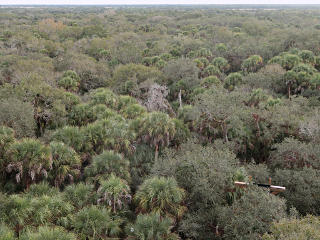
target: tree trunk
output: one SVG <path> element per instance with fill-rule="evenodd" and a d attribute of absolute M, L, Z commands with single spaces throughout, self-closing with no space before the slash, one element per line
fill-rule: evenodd
<path fill-rule="evenodd" d="M 291 84 L 289 84 L 288 87 L 288 97 L 290 101 L 291 99 Z"/>
<path fill-rule="evenodd" d="M 159 150 L 158 152 L 159 148 L 157 144 L 155 147 L 155 161 L 157 161 L 158 157 L 158 156 Z"/>
<path fill-rule="evenodd" d="M 180 89 L 178 97 L 179 99 L 179 103 L 181 109 L 182 107 L 182 102 L 181 93 L 181 89 Z"/>
<path fill-rule="evenodd" d="M 225 122 L 224 121 L 221 125 L 222 130 L 224 137 L 224 141 L 227 142 L 228 142 L 228 138 L 227 133 L 228 133 L 227 126 Z"/>

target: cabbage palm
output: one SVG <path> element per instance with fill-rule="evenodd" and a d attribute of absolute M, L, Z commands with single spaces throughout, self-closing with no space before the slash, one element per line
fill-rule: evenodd
<path fill-rule="evenodd" d="M 83 151 L 85 149 L 86 145 L 86 141 L 85 136 L 81 130 L 77 127 L 67 126 L 64 127 L 55 131 L 52 136 L 51 140 L 55 141 L 62 142 L 71 147 L 76 151 L 78 152 L 78 153 Z"/>
<path fill-rule="evenodd" d="M 139 188 L 134 198 L 138 205 L 137 211 L 144 213 L 148 212 L 160 214 L 162 216 L 171 216 L 175 218 L 181 217 L 184 212 L 186 208 L 182 205 L 185 195 L 185 191 L 179 187 L 175 179 L 173 178 L 158 177 L 154 177 L 144 181 L 142 185 Z"/>
<path fill-rule="evenodd" d="M 115 212 L 119 209 L 120 211 L 126 203 L 127 204 L 131 201 L 130 188 L 128 185 L 126 181 L 118 177 L 113 174 L 111 174 L 111 175 L 106 181 L 102 181 L 100 182 L 100 186 L 97 191 L 98 197 L 98 203 L 107 202 L 107 204 L 111 207 L 113 212 Z"/>
<path fill-rule="evenodd" d="M 106 129 L 106 124 L 107 120 L 101 120 L 103 121 L 99 121 L 89 124 L 81 129 L 86 139 L 88 147 L 87 147 L 91 152 L 95 153 L 100 154 L 105 147 L 106 143 L 107 134 Z"/>
<path fill-rule="evenodd" d="M 141 117 L 145 112 L 146 114 L 146 108 L 138 104 L 131 104 L 122 109 L 121 112 L 124 117 L 128 119 L 134 119 L 138 117 Z"/>
<path fill-rule="evenodd" d="M 41 226 L 35 232 L 27 231 L 18 239 L 25 240 L 44 240 L 42 239 L 49 240 L 77 240 L 76 236 L 72 233 L 68 233 L 66 230 L 61 227 L 55 227 L 51 228 L 46 226 Z"/>
<path fill-rule="evenodd" d="M 74 208 L 71 203 L 65 202 L 61 194 L 58 194 L 53 197 L 51 196 L 44 195 L 37 197 L 33 197 L 29 198 L 30 200 L 30 204 L 32 208 L 32 213 L 31 211 L 30 215 L 27 220 L 30 224 L 38 226 L 41 225 L 50 223 L 51 224 L 56 224 L 57 222 L 60 218 L 69 214 L 74 210 Z"/>
<path fill-rule="evenodd" d="M 2 202 L 4 209 L 4 214 L 4 222 L 8 223 L 8 225 L 14 228 L 15 232 L 18 236 L 20 232 L 28 223 L 27 219 L 28 220 L 30 216 L 33 211 L 33 208 L 31 204 L 30 199 L 17 195 L 11 195 L 8 199 L 3 202 Z"/>
<path fill-rule="evenodd" d="M 94 156 L 91 165 L 85 168 L 84 175 L 90 179 L 88 180 L 92 180 L 96 182 L 102 180 L 106 180 L 113 172 L 113 174 L 126 180 L 130 180 L 129 167 L 130 162 L 126 159 L 120 154 L 113 151 L 105 151 L 99 155 Z"/>
<path fill-rule="evenodd" d="M 47 178 L 47 171 L 52 168 L 52 159 L 50 149 L 48 146 L 44 145 L 39 141 L 34 139 L 22 139 L 21 141 L 17 141 L 13 143 L 10 147 L 8 151 L 8 157 L 7 161 L 6 170 L 9 173 L 15 172 L 15 177 L 17 182 L 20 183 L 21 182 L 26 185 L 27 188 L 29 188 L 30 184 L 36 181 L 41 175 Z"/>
<path fill-rule="evenodd" d="M 94 186 L 89 184 L 80 183 L 78 184 L 73 184 L 66 187 L 63 193 L 63 198 L 64 196 L 65 201 L 69 202 L 74 205 L 77 209 L 82 208 L 87 205 L 91 204 L 95 201 L 93 199 L 95 198 L 94 191 Z"/>
<path fill-rule="evenodd" d="M 58 195 L 59 193 L 59 189 L 53 187 L 48 184 L 47 182 L 43 181 L 44 182 L 39 182 L 41 183 L 31 185 L 30 187 L 25 193 L 27 197 L 31 198 L 43 196 L 45 195 L 53 197 Z"/>
<path fill-rule="evenodd" d="M 70 124 L 78 126 L 82 126 L 94 121 L 97 119 L 97 116 L 94 114 L 92 106 L 88 104 L 79 104 L 75 106 L 74 106 L 70 112 L 68 118 L 69 116 L 69 120 Z"/>
<path fill-rule="evenodd" d="M 171 140 L 174 138 L 176 132 L 175 125 L 174 121 L 166 114 L 161 112 L 152 112 L 135 122 L 133 122 L 133 127 L 135 128 L 140 140 L 151 145 L 155 147 L 155 158 L 157 159 L 159 147 L 164 147 L 169 145 Z"/>
<path fill-rule="evenodd" d="M 0 240 L 15 240 L 16 238 L 14 236 L 14 232 L 12 230 L 2 223 L 0 225 Z"/>
<path fill-rule="evenodd" d="M 62 87 L 68 91 L 73 92 L 77 92 L 80 84 L 80 79 L 78 75 L 73 71 L 69 70 L 64 73 L 62 78 L 58 81 L 58 86 Z"/>
<path fill-rule="evenodd" d="M 9 146 L 13 143 L 15 139 L 14 138 L 14 130 L 5 126 L 0 126 L 0 159 L 2 159 L 4 157 L 5 153 Z"/>
<path fill-rule="evenodd" d="M 101 239 L 105 239 L 108 237 L 118 237 L 121 231 L 120 224 L 123 222 L 119 219 L 113 219 L 109 212 L 106 208 L 100 208 L 96 206 L 92 205 L 92 206 L 84 208 L 77 213 L 75 215 L 73 219 L 72 226 L 76 232 L 80 233 L 80 236 L 87 237 L 91 237 L 90 239 L 96 240 Z"/>
<path fill-rule="evenodd" d="M 53 161 L 52 166 L 53 167 L 51 172 L 50 173 L 54 180 L 54 184 L 57 188 L 58 187 L 63 183 L 67 176 L 71 181 L 72 182 L 74 177 L 80 173 L 79 169 L 81 164 L 80 158 L 76 152 L 70 147 L 61 142 L 51 142 L 50 145 L 52 156 Z"/>
<path fill-rule="evenodd" d="M 129 125 L 129 123 L 123 119 L 122 120 L 118 119 L 114 119 L 116 120 L 110 120 L 106 128 L 107 137 L 106 142 L 106 147 L 107 149 L 111 149 L 115 151 L 120 152 L 127 154 L 132 153 L 133 149 L 132 142 L 135 140 L 136 136 L 135 132 L 130 130 Z"/>
<path fill-rule="evenodd" d="M 242 70 L 246 73 L 253 72 L 257 71 L 262 65 L 263 64 L 263 60 L 261 56 L 257 55 L 253 55 L 251 56 L 245 60 L 243 62 L 241 66 Z"/>
<path fill-rule="evenodd" d="M 9 147 L 14 141 L 14 130 L 10 128 L 4 126 L 0 126 L 0 182 L 5 176 L 5 155 Z"/>
<path fill-rule="evenodd" d="M 166 217 L 162 218 L 159 214 L 149 214 L 143 215 L 139 214 L 134 224 L 127 227 L 127 232 L 129 236 L 129 239 L 146 240 L 174 240 L 179 239 L 178 236 L 170 231 L 172 227 L 173 222 L 172 219 Z"/>
<path fill-rule="evenodd" d="M 106 88 L 99 88 L 95 90 L 90 94 L 91 102 L 89 102 L 93 105 L 101 104 L 105 104 L 108 107 L 114 109 L 117 107 L 118 103 L 118 96 L 113 93 L 110 89 Z"/>
<path fill-rule="evenodd" d="M 221 73 L 220 69 L 216 66 L 212 64 L 208 65 L 203 71 L 203 75 L 204 77 L 213 76 L 220 76 L 221 74 Z"/>
<path fill-rule="evenodd" d="M 217 66 L 221 72 L 225 72 L 229 70 L 230 66 L 228 62 L 225 58 L 221 57 L 218 57 L 214 58 L 212 62 L 214 66 L 215 64 L 216 68 Z"/>

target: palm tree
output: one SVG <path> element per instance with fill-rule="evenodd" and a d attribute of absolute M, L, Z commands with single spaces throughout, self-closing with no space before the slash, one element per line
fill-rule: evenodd
<path fill-rule="evenodd" d="M 85 149 L 86 145 L 86 141 L 85 136 L 81 130 L 80 132 L 80 128 L 76 127 L 68 126 L 66 126 L 62 128 L 55 131 L 52 136 L 51 140 L 53 141 L 62 142 L 71 147 L 76 151 L 78 152 L 78 153 L 83 151 Z"/>
<path fill-rule="evenodd" d="M 28 224 L 27 220 L 32 212 L 33 210 L 29 199 L 18 195 L 10 195 L 10 197 L 8 197 L 7 201 L 2 202 L 4 209 L 5 222 L 7 222 L 10 226 L 14 228 L 16 234 L 19 236 L 20 231 L 24 228 L 24 226 Z"/>
<path fill-rule="evenodd" d="M 116 109 L 118 104 L 118 96 L 111 91 L 110 89 L 106 88 L 99 88 L 95 90 L 90 94 L 91 102 L 89 102 L 93 105 L 101 104 L 105 104 L 108 107 L 114 109 Z"/>
<path fill-rule="evenodd" d="M 242 69 L 244 73 L 254 72 L 258 70 L 262 65 L 263 64 L 263 60 L 261 56 L 257 55 L 253 55 L 251 56 L 245 60 L 243 62 L 241 66 Z"/>
<path fill-rule="evenodd" d="M 203 71 L 203 77 L 214 76 L 215 76 L 219 77 L 221 74 L 221 73 L 220 69 L 216 66 L 212 64 L 208 65 Z"/>
<path fill-rule="evenodd" d="M 155 160 L 158 157 L 159 147 L 169 146 L 170 142 L 174 137 L 176 132 L 175 125 L 174 121 L 166 114 L 161 112 L 152 112 L 147 114 L 142 118 L 136 121 L 133 121 L 132 126 L 136 131 L 138 135 L 140 140 L 151 145 L 155 147 Z"/>
<path fill-rule="evenodd" d="M 74 184 L 67 186 L 63 192 L 63 194 L 64 200 L 72 204 L 77 209 L 79 209 L 90 204 L 93 204 L 95 196 L 94 190 L 94 186 L 89 184 L 81 183 L 77 184 Z"/>
<path fill-rule="evenodd" d="M 108 179 L 111 174 L 111 173 L 126 180 L 130 180 L 129 167 L 129 161 L 120 154 L 113 151 L 105 151 L 98 155 L 97 155 L 93 157 L 91 165 L 87 167 L 86 167 L 84 172 L 86 177 L 90 180 L 92 180 L 95 182 L 99 182 L 99 181 Z"/>
<path fill-rule="evenodd" d="M 133 225 L 129 225 L 127 228 L 127 232 L 129 236 L 128 240 L 129 239 L 146 240 L 176 240 L 180 238 L 175 234 L 170 231 L 172 227 L 173 221 L 173 220 L 167 217 L 161 218 L 162 217 L 158 214 L 149 214 L 143 215 L 139 214 L 137 218 L 135 223 Z"/>
<path fill-rule="evenodd" d="M 112 149 L 115 151 L 124 153 L 127 155 L 133 152 L 134 150 L 132 143 L 135 140 L 136 136 L 135 132 L 131 130 L 128 121 L 127 121 L 123 119 L 115 119 L 109 121 L 108 125 L 106 125 L 106 134 L 107 132 L 106 147 L 108 149 Z"/>
<path fill-rule="evenodd" d="M 5 167 L 5 155 L 9 147 L 14 141 L 14 130 L 10 128 L 4 126 L 0 126 L 0 181 L 5 178 L 5 172 L 6 174 Z"/>
<path fill-rule="evenodd" d="M 58 81 L 58 86 L 62 87 L 68 91 L 73 92 L 77 92 L 80 84 L 80 79 L 78 75 L 73 71 L 69 70 L 64 73 L 62 78 Z"/>
<path fill-rule="evenodd" d="M 121 230 L 120 226 L 122 222 L 119 218 L 112 218 L 109 212 L 106 208 L 102 208 L 92 205 L 92 206 L 84 208 L 77 213 L 75 215 L 73 219 L 72 226 L 75 230 L 77 232 L 83 237 L 91 237 L 92 240 L 105 239 L 108 237 L 116 237 L 120 235 Z"/>
<path fill-rule="evenodd" d="M 85 127 L 81 129 L 84 134 L 88 145 L 91 145 L 87 148 L 100 155 L 103 149 L 112 149 L 118 152 L 123 152 L 128 153 L 132 152 L 132 142 L 135 138 L 134 132 L 129 130 L 129 124 L 121 116 L 120 118 L 96 121 L 96 122 L 89 124 Z"/>
<path fill-rule="evenodd" d="M 98 203 L 108 202 L 106 203 L 111 207 L 113 212 L 115 213 L 118 209 L 122 209 L 124 205 L 129 203 L 131 201 L 130 188 L 125 180 L 115 176 L 114 174 L 110 174 L 112 175 L 105 181 L 101 181 L 100 186 L 97 191 L 98 197 Z"/>
<path fill-rule="evenodd" d="M 25 193 L 27 197 L 32 198 L 38 197 L 46 195 L 52 197 L 57 196 L 59 193 L 59 189 L 53 187 L 48 184 L 47 182 L 43 181 L 44 182 L 39 182 L 41 183 L 31 185 L 29 189 Z"/>
<path fill-rule="evenodd" d="M 87 104 L 79 104 L 75 106 L 74 106 L 70 112 L 68 117 L 69 119 L 70 124 L 78 126 L 82 126 L 87 124 L 91 122 L 94 122 L 97 118 L 93 111 L 93 107 L 91 105 Z"/>
<path fill-rule="evenodd" d="M 26 220 L 27 225 L 39 226 L 45 224 L 57 224 L 58 220 L 59 220 L 63 217 L 68 215 L 72 213 L 75 207 L 69 202 L 65 202 L 61 194 L 56 194 L 58 195 L 52 196 L 43 195 L 38 197 L 33 197 L 27 196 L 30 201 L 31 208 L 32 210 L 30 214 Z"/>
<path fill-rule="evenodd" d="M 215 64 L 216 68 L 217 66 L 221 72 L 225 72 L 229 70 L 230 66 L 228 62 L 225 58 L 221 57 L 218 57 L 214 58 L 212 62 L 214 66 Z"/>
<path fill-rule="evenodd" d="M 80 170 L 79 170 L 81 163 L 80 158 L 76 152 L 70 147 L 61 142 L 51 142 L 50 145 L 52 155 L 53 163 L 52 168 L 53 166 L 52 172 L 51 170 L 50 174 L 54 180 L 54 184 L 57 188 L 58 187 L 62 184 L 67 177 L 69 178 L 71 182 L 73 181 L 74 177 L 80 174 Z"/>
<path fill-rule="evenodd" d="M 26 138 L 19 141 L 14 142 L 9 148 L 8 153 L 8 157 L 6 167 L 6 171 L 9 173 L 15 172 L 16 173 L 15 177 L 17 182 L 19 183 L 21 182 L 26 185 L 27 189 L 29 188 L 30 184 L 36 181 L 38 177 L 42 176 L 47 177 L 47 171 L 52 168 L 52 159 L 50 149 L 49 147 L 42 144 L 39 140 L 31 139 Z"/>
<path fill-rule="evenodd" d="M 175 218 L 180 218 L 184 212 L 186 208 L 182 205 L 185 195 L 185 191 L 179 187 L 175 179 L 173 178 L 157 177 L 153 177 L 153 178 L 145 180 L 138 190 L 134 198 L 138 205 L 137 211 L 144 213 L 149 212 L 160 214 L 162 216 L 171 216 Z"/>
<path fill-rule="evenodd" d="M 0 126 L 0 159 L 4 158 L 5 153 L 10 145 L 14 142 L 14 130 L 5 126 Z"/>
<path fill-rule="evenodd" d="M 38 228 L 36 232 L 26 231 L 21 237 L 21 239 L 26 240 L 44 240 L 42 239 L 51 240 L 77 240 L 75 234 L 67 232 L 64 228 L 55 226 L 56 227 L 51 228 L 47 226 L 42 226 Z"/>
<path fill-rule="evenodd" d="M 2 223 L 0 225 L 0 240 L 16 240 L 16 238 L 14 236 L 14 232 L 12 230 Z"/>
<path fill-rule="evenodd" d="M 139 104 L 131 104 L 125 107 L 121 110 L 121 113 L 125 118 L 130 119 L 134 119 L 141 116 L 146 113 L 146 108 L 142 106 Z"/>
<path fill-rule="evenodd" d="M 88 150 L 89 150 L 93 153 L 100 154 L 105 147 L 106 143 L 107 134 L 106 129 L 107 120 L 103 120 L 101 121 L 97 121 L 88 125 L 81 129 L 86 139 L 87 144 L 88 146 Z"/>

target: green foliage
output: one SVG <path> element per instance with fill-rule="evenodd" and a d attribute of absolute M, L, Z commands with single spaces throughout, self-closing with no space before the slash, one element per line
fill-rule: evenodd
<path fill-rule="evenodd" d="M 188 210 L 183 218 L 179 228 L 188 238 L 203 239 L 213 239 L 217 236 L 212 232 L 212 226 L 217 226 L 218 217 L 222 207 L 228 204 L 228 190 L 233 188 L 233 177 L 237 169 L 237 160 L 234 154 L 228 151 L 226 147 L 216 150 L 211 147 L 204 147 L 200 145 L 188 142 L 190 143 L 183 144 L 178 152 L 168 152 L 166 156 L 154 164 L 153 173 L 159 175 L 174 176 L 177 180 L 179 186 L 186 190 L 187 196 L 185 201 L 188 207 Z"/>
<path fill-rule="evenodd" d="M 288 207 L 294 207 L 302 214 L 319 214 L 320 211 L 319 206 L 319 195 L 320 191 L 319 187 L 320 177 L 320 171 L 310 168 L 304 168 L 299 170 L 279 169 L 276 170 L 273 177 L 273 181 L 282 186 L 286 186 L 286 190 L 284 193 L 280 194 L 286 198 Z"/>
<path fill-rule="evenodd" d="M 227 51 L 228 50 L 227 46 L 223 43 L 219 43 L 215 45 L 215 49 L 221 54 Z"/>
<path fill-rule="evenodd" d="M 200 70 L 202 70 L 206 68 L 209 64 L 209 60 L 208 62 L 207 58 L 201 57 L 202 58 L 198 58 L 193 61 Z"/>
<path fill-rule="evenodd" d="M 214 65 L 219 68 L 219 69 L 221 72 L 225 72 L 229 70 L 230 66 L 228 62 L 225 58 L 221 57 L 217 57 L 212 60 L 213 65 Z"/>
<path fill-rule="evenodd" d="M 114 72 L 112 86 L 115 90 L 115 92 L 123 94 L 127 94 L 136 96 L 140 96 L 141 91 L 139 86 L 148 80 L 156 81 L 156 82 L 161 80 L 162 76 L 161 72 L 158 69 L 141 65 L 133 64 L 128 64 L 126 65 L 122 65 L 116 68 Z"/>
<path fill-rule="evenodd" d="M 142 117 L 146 112 L 146 108 L 142 106 L 139 104 L 133 104 L 126 106 L 121 112 L 124 117 L 128 119 L 134 119 L 140 117 Z"/>
<path fill-rule="evenodd" d="M 300 219 L 297 218 L 283 219 L 277 222 L 274 222 L 271 227 L 271 233 L 267 233 L 263 235 L 262 240 L 294 240 L 315 239 L 315 240 L 319 239 L 320 233 L 319 229 L 320 223 L 319 217 L 309 215 L 305 217 Z"/>
<path fill-rule="evenodd" d="M 122 156 L 121 154 L 113 152 L 114 151 L 105 151 L 98 155 L 94 156 L 92 160 L 92 162 L 87 168 L 86 166 L 85 173 L 86 177 L 92 180 L 97 181 L 105 180 L 109 178 L 109 177 L 112 173 L 121 178 L 128 180 L 130 179 L 129 168 L 129 161 Z"/>
<path fill-rule="evenodd" d="M 94 112 L 94 110 L 91 105 L 87 104 L 78 104 L 73 107 L 69 114 L 69 121 L 71 125 L 82 126 L 94 121 L 98 118 L 97 117 Z"/>
<path fill-rule="evenodd" d="M 90 204 L 92 204 L 95 197 L 93 189 L 93 185 L 92 185 L 81 183 L 77 184 L 75 184 L 67 186 L 64 191 L 63 194 L 64 199 L 75 207 L 78 208 L 82 208 Z"/>
<path fill-rule="evenodd" d="M 0 239 L 91 239 L 200 239 L 261 239 L 264 232 L 267 239 L 298 239 L 317 238 L 317 215 L 299 219 L 297 213 L 319 215 L 320 127 L 320 60 L 318 15 L 320 11 L 317 7 L 293 6 L 291 10 L 281 5 L 281 11 L 267 11 L 262 7 L 250 6 L 254 11 L 246 11 L 236 6 L 231 11 L 223 6 L 165 7 L 135 8 L 120 7 L 110 8 L 78 7 L 68 8 L 55 7 L 36 9 L 0 7 Z M 273 185 L 286 187 L 285 191 L 273 196 L 259 188 L 251 187 L 251 183 L 268 183 L 271 177 Z M 247 188 L 236 188 L 234 181 L 250 182 Z M 292 215 L 289 219 L 284 212 L 284 208 Z"/>
<path fill-rule="evenodd" d="M 189 139 L 191 134 L 189 129 L 184 123 L 184 122 L 179 119 L 173 119 L 175 126 L 176 131 L 174 137 L 174 139 L 172 141 L 175 146 L 178 146 L 185 142 Z"/>
<path fill-rule="evenodd" d="M 18 239 L 25 240 L 40 240 L 44 239 L 51 240 L 75 240 L 77 239 L 74 233 L 69 233 L 64 229 L 60 227 L 56 227 L 52 228 L 48 227 L 39 227 L 36 232 L 27 231 L 26 233 L 22 234 L 22 236 Z"/>
<path fill-rule="evenodd" d="M 199 83 L 199 70 L 196 66 L 191 60 L 187 59 L 180 59 L 176 60 L 173 60 L 169 62 L 168 63 L 164 68 L 163 70 L 165 79 L 170 90 L 170 97 L 175 99 L 178 95 L 180 90 L 184 91 L 182 96 L 185 98 L 188 96 L 186 96 L 190 91 L 190 89 Z"/>
<path fill-rule="evenodd" d="M 16 238 L 14 236 L 14 232 L 5 225 L 2 223 L 0 226 L 0 240 L 15 240 Z"/>
<path fill-rule="evenodd" d="M 13 226 L 17 234 L 22 230 L 28 228 L 32 226 L 37 226 L 45 224 L 56 224 L 59 218 L 70 213 L 73 209 L 72 205 L 63 201 L 61 195 L 55 195 L 54 197 L 45 195 L 39 196 L 37 197 L 29 195 L 23 196 L 14 195 L 10 195 L 10 197 L 3 203 L 5 208 L 4 215 L 5 213 L 5 220 L 9 226 Z"/>
<path fill-rule="evenodd" d="M 76 72 L 69 70 L 65 72 L 62 77 L 58 82 L 58 86 L 63 87 L 65 90 L 73 92 L 77 92 L 80 84 L 80 79 Z"/>
<path fill-rule="evenodd" d="M 26 195 L 31 198 L 34 197 L 38 197 L 46 195 L 52 197 L 53 197 L 59 194 L 59 190 L 56 188 L 49 186 L 48 182 L 44 182 L 44 181 L 37 184 L 32 184 L 28 190 L 26 191 Z"/>
<path fill-rule="evenodd" d="M 290 70 L 301 62 L 301 58 L 299 56 L 292 54 L 285 54 L 283 57 L 283 63 L 281 64 L 286 70 Z"/>
<path fill-rule="evenodd" d="M 212 86 L 221 86 L 222 82 L 221 81 L 218 77 L 214 76 L 210 76 L 208 77 L 207 77 L 201 80 L 201 81 L 200 85 L 203 87 L 208 88 Z"/>
<path fill-rule="evenodd" d="M 320 158 L 319 160 L 320 154 L 320 150 L 318 146 L 311 143 L 304 143 L 292 138 L 286 138 L 280 143 L 275 145 L 273 149 L 277 149 L 271 153 L 270 164 L 275 168 L 279 168 L 300 169 L 306 166 L 309 167 L 313 167 L 320 170 L 320 164 L 319 166 Z"/>
<path fill-rule="evenodd" d="M 144 118 L 139 119 L 138 124 L 134 126 L 140 141 L 147 143 L 156 148 L 156 153 L 160 147 L 164 147 L 169 145 L 171 140 L 174 138 L 176 131 L 174 122 L 167 114 L 159 112 L 152 112 L 142 117 Z"/>
<path fill-rule="evenodd" d="M 243 62 L 241 66 L 241 67 L 245 74 L 246 73 L 251 72 L 255 72 L 262 66 L 263 62 L 263 60 L 261 56 L 257 55 L 252 55 L 254 56 L 251 56 L 244 61 Z"/>
<path fill-rule="evenodd" d="M 62 142 L 66 144 L 68 146 L 73 148 L 76 152 L 80 152 L 83 150 L 85 142 L 86 141 L 85 136 L 80 130 L 78 127 L 66 126 L 63 128 L 61 128 L 57 130 L 53 133 L 52 138 L 53 141 Z"/>
<path fill-rule="evenodd" d="M 307 50 L 303 50 L 301 51 L 300 51 L 298 55 L 299 55 L 299 56 L 302 60 L 304 63 L 313 65 L 315 63 L 315 59 L 314 54 L 312 51 Z"/>
<path fill-rule="evenodd" d="M 203 75 L 207 77 L 208 76 L 219 76 L 221 74 L 220 69 L 216 66 L 211 64 L 209 65 L 208 66 L 204 68 L 203 73 Z"/>
<path fill-rule="evenodd" d="M 108 107 L 112 109 L 116 108 L 118 100 L 118 98 L 110 89 L 106 88 L 100 88 L 95 90 L 90 94 L 91 99 L 91 103 L 94 105 L 100 104 L 104 104 Z"/>
<path fill-rule="evenodd" d="M 5 155 L 7 151 L 10 146 L 14 141 L 14 133 L 13 129 L 3 126 L 1 126 L 0 129 L 0 168 L 0 172 L 2 176 L 5 174 Z M 0 179 L 2 178 L 1 176 Z"/>
<path fill-rule="evenodd" d="M 179 239 L 177 235 L 173 233 L 170 232 L 173 223 L 172 219 L 168 218 L 167 217 L 163 218 L 158 214 L 148 214 L 144 215 L 140 214 L 141 215 L 138 215 L 135 223 L 127 227 L 127 231 L 129 236 L 134 239 L 141 240 L 161 240 L 168 239 L 172 240 Z"/>
<path fill-rule="evenodd" d="M 224 239 L 257 239 L 261 238 L 262 234 L 269 231 L 271 223 L 286 217 L 285 206 L 285 201 L 257 187 L 250 187 L 249 189 L 240 199 L 235 201 L 231 207 L 226 207 L 221 213 L 221 225 L 223 226 L 224 234 Z"/>
<path fill-rule="evenodd" d="M 131 185 L 134 189 L 138 187 L 148 176 L 154 163 L 154 158 L 155 156 L 154 149 L 148 145 L 144 144 L 138 144 L 133 154 L 129 156 L 130 164 L 130 173 L 132 181 L 131 180 Z"/>
<path fill-rule="evenodd" d="M 126 181 L 112 174 L 111 174 L 109 178 L 105 180 L 100 181 L 100 185 L 97 191 L 98 199 L 98 203 L 104 203 L 109 207 L 111 208 L 113 212 L 120 210 L 129 203 L 131 202 L 130 187 L 128 186 Z"/>
<path fill-rule="evenodd" d="M 99 239 L 109 237 L 114 237 L 119 236 L 121 230 L 120 228 L 121 220 L 117 219 L 113 219 L 110 214 L 106 208 L 99 208 L 95 206 L 87 207 L 82 209 L 73 217 L 72 226 L 79 235 L 83 237 L 90 237 L 93 239 Z"/>
<path fill-rule="evenodd" d="M 239 73 L 230 73 L 226 78 L 224 81 L 224 87 L 229 90 L 231 91 L 232 90 L 237 86 L 238 86 L 242 83 L 243 79 L 243 76 Z"/>
<path fill-rule="evenodd" d="M 134 198 L 138 205 L 137 211 L 144 213 L 154 213 L 158 214 L 162 216 L 170 216 L 176 218 L 180 218 L 186 209 L 182 205 L 185 195 L 185 193 L 183 189 L 179 187 L 175 179 L 173 178 L 158 177 L 154 177 L 144 181 L 142 185 L 139 188 Z"/>
<path fill-rule="evenodd" d="M 79 169 L 81 163 L 80 158 L 76 152 L 70 147 L 61 142 L 51 142 L 50 145 L 52 157 L 52 169 L 50 172 L 50 176 L 52 176 L 52 178 L 56 187 L 60 186 L 66 179 L 68 177 L 71 182 L 73 181 L 74 177 L 78 176 L 80 173 Z"/>
<path fill-rule="evenodd" d="M 28 188 L 30 184 L 34 182 L 39 178 L 43 177 L 47 177 L 47 172 L 52 166 L 52 160 L 51 155 L 50 148 L 42 144 L 39 140 L 29 139 L 26 138 L 19 141 L 13 143 L 8 150 L 6 169 L 8 173 L 14 175 L 17 183 L 20 183 Z"/>
<path fill-rule="evenodd" d="M 1 100 L 0 107 L 0 113 L 1 111 L 0 120 L 0 124 L 9 127 L 13 129 L 17 138 L 26 137 L 31 137 L 35 135 L 36 126 L 34 121 L 33 108 L 31 104 L 27 102 L 24 102 L 14 98 L 5 99 Z M 23 118 L 20 117 L 23 116 Z"/>

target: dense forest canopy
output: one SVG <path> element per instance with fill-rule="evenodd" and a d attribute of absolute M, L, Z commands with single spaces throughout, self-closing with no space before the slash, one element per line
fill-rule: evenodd
<path fill-rule="evenodd" d="M 38 6 L 30 8 L 8 6 L 0 8 L 0 240 L 75 240 L 126 239 L 149 240 L 175 239 L 274 240 L 319 239 L 320 210 L 320 6 L 244 6 L 236 6 L 148 6 L 50 7 Z M 271 194 L 267 188 L 258 187 L 255 183 L 266 184 L 270 183 L 287 188 L 277 195 Z M 248 183 L 246 188 L 236 187 L 235 180 Z"/>

